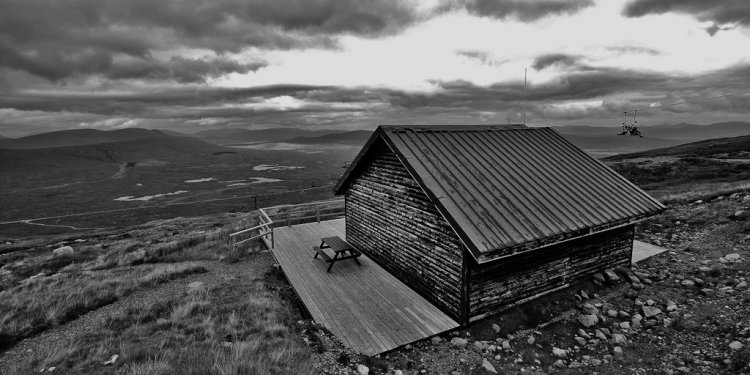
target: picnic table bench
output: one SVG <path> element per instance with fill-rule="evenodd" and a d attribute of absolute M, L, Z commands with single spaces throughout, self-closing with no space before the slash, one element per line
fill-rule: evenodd
<path fill-rule="evenodd" d="M 318 246 L 312 246 L 315 251 L 314 260 L 319 256 L 321 256 L 325 262 L 330 263 L 326 272 L 330 272 L 334 263 L 341 260 L 352 259 L 356 262 L 358 266 L 361 266 L 357 258 L 363 254 L 357 250 L 344 240 L 337 236 L 332 237 L 326 237 L 321 239 L 321 244 Z M 332 256 L 326 251 L 332 251 L 334 255 Z M 348 255 L 344 255 L 344 253 L 348 253 Z"/>

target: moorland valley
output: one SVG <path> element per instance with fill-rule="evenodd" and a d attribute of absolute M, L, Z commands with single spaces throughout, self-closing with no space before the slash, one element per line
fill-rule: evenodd
<path fill-rule="evenodd" d="M 645 138 L 615 136 L 613 128 L 573 127 L 556 129 L 668 206 L 666 212 L 638 226 L 636 238 L 668 248 L 667 252 L 621 271 L 618 278 L 595 279 L 528 303 L 465 328 L 404 347 L 378 357 L 361 356 L 346 349 L 335 337 L 309 319 L 268 252 L 259 252 L 260 242 L 239 250 L 228 246 L 228 233 L 247 225 L 257 207 L 330 199 L 333 184 L 370 134 L 366 132 L 225 129 L 188 135 L 159 130 L 129 129 L 113 131 L 78 130 L 0 139 L 0 200 L 0 363 L 1 374 L 54 373 L 68 374 L 277 373 L 354 373 L 366 365 L 370 373 L 488 373 L 491 367 L 500 373 L 699 374 L 750 373 L 750 250 L 750 123 L 727 123 L 702 126 L 684 124 L 645 128 Z M 602 322 L 585 328 L 576 318 L 581 310 L 598 314 Z"/>

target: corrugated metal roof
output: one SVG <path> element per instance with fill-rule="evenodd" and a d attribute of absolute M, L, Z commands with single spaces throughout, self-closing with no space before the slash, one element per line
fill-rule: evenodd
<path fill-rule="evenodd" d="M 569 142 L 551 128 L 530 128 L 522 126 L 380 126 L 337 186 L 336 192 L 341 193 L 349 176 L 374 140 L 381 137 L 394 151 L 480 262 L 495 257 L 509 255 L 521 249 L 531 248 L 627 223 L 660 212 L 664 206 L 620 175 Z"/>

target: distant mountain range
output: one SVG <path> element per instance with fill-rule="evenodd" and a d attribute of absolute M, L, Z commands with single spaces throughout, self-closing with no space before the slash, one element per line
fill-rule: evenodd
<path fill-rule="evenodd" d="M 9 149 L 30 149 L 79 146 L 134 141 L 163 139 L 162 147 L 175 142 L 182 144 L 191 141 L 207 141 L 195 144 L 197 150 L 220 146 L 208 144 L 231 145 L 253 143 L 281 142 L 305 145 L 319 144 L 323 145 L 340 144 L 355 146 L 363 145 L 373 132 L 367 130 L 343 131 L 333 129 L 311 130 L 285 127 L 255 130 L 239 128 L 212 129 L 189 135 L 171 130 L 151 130 L 135 128 L 107 131 L 88 129 L 66 130 L 33 135 L 15 139 L 0 138 L 0 148 Z M 724 122 L 707 125 L 682 124 L 645 126 L 641 128 L 644 138 L 626 135 L 620 136 L 616 135 L 620 129 L 616 127 L 570 126 L 552 127 L 573 143 L 589 152 L 603 156 L 619 153 L 628 153 L 668 147 L 712 138 L 731 137 L 750 135 L 750 122 Z"/>
<path fill-rule="evenodd" d="M 254 130 L 238 128 L 211 129 L 192 134 L 191 136 L 222 144 L 254 143 L 263 142 L 280 142 L 295 138 L 308 137 L 318 137 L 341 132 L 340 130 L 334 130 L 330 129 L 324 130 L 309 130 L 285 127 L 274 128 Z"/>
<path fill-rule="evenodd" d="M 302 144 L 336 144 L 359 145 L 363 145 L 371 135 L 373 131 L 361 130 L 355 130 L 357 131 L 352 131 L 340 133 L 335 133 L 316 136 L 300 136 L 284 140 L 285 143 Z"/>

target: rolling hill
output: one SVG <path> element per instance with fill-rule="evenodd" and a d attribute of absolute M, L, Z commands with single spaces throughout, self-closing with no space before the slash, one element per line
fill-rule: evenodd
<path fill-rule="evenodd" d="M 32 135 L 14 139 L 5 140 L 0 147 L 10 149 L 28 149 L 51 148 L 109 143 L 129 141 L 143 139 L 149 139 L 170 136 L 159 130 L 151 130 L 139 128 L 124 129 L 108 131 L 93 129 L 78 129 L 57 131 Z"/>
<path fill-rule="evenodd" d="M 750 135 L 746 136 L 732 137 L 711 139 L 669 147 L 653 149 L 646 151 L 615 155 L 604 159 L 615 161 L 637 158 L 649 158 L 666 156 L 677 157 L 706 157 L 730 159 L 736 158 L 741 159 L 750 159 Z"/>
<path fill-rule="evenodd" d="M 139 161 L 154 160 L 165 162 L 203 157 L 212 153 L 226 152 L 234 150 L 189 137 L 175 137 L 159 132 L 148 138 L 141 138 L 123 141 L 60 147 L 32 148 L 0 148 L 0 173 L 5 180 L 0 186 L 8 187 L 23 186 L 33 183 L 43 183 L 69 181 L 94 180 L 112 176 L 125 162 L 134 165 Z"/>
<path fill-rule="evenodd" d="M 643 125 L 639 127 L 645 138 L 660 139 L 669 142 L 674 142 L 673 145 L 720 137 L 733 137 L 745 135 L 750 135 L 750 123 L 746 122 L 723 122 L 704 125 L 688 124 L 684 123 L 678 124 Z M 551 127 L 562 134 L 590 137 L 608 136 L 613 135 L 620 131 L 620 127 L 588 126 L 560 126 L 562 127 Z"/>

